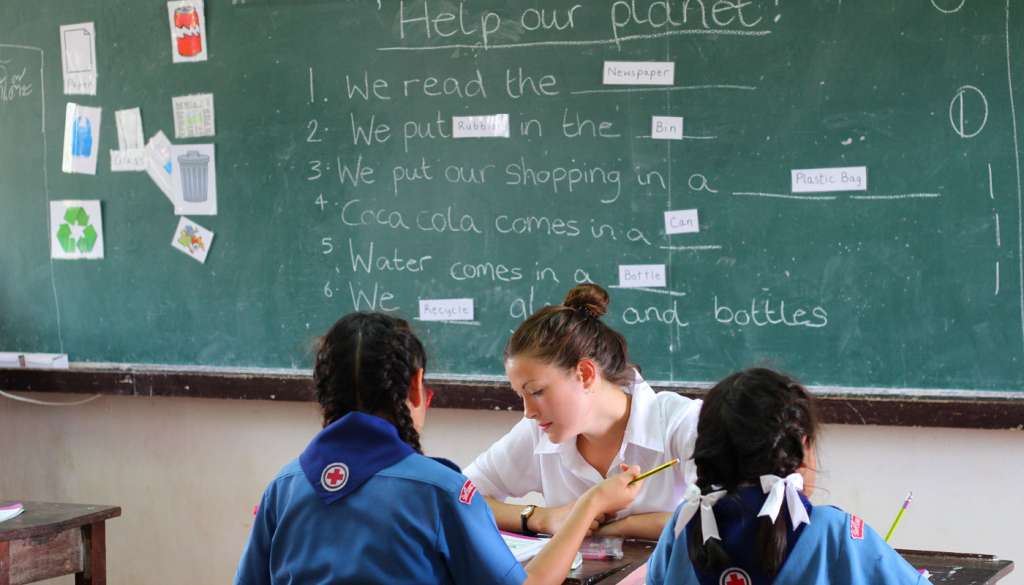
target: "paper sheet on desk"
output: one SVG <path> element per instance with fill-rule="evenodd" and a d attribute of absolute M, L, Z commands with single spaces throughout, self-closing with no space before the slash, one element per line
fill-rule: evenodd
<path fill-rule="evenodd" d="M 531 559 L 538 554 L 543 547 L 550 541 L 550 538 L 536 537 L 530 537 L 514 533 L 500 531 L 503 539 L 517 561 L 523 563 Z M 576 569 L 582 565 L 583 559 L 582 554 L 577 553 L 571 566 L 571 570 Z"/>
<path fill-rule="evenodd" d="M 532 537 L 501 531 L 502 538 L 518 562 L 524 562 L 536 556 L 547 543 L 551 539 L 547 538 Z"/>

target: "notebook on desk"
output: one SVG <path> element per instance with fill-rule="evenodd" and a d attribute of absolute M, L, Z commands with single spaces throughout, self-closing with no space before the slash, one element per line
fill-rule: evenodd
<path fill-rule="evenodd" d="M 13 504 L 0 505 L 0 523 L 20 515 L 24 510 L 22 503 L 11 503 Z"/>
<path fill-rule="evenodd" d="M 544 537 L 532 537 L 504 531 L 500 531 L 503 539 L 518 562 L 524 564 L 538 554 L 543 547 L 550 541 L 550 538 Z M 578 551 L 571 566 L 570 578 L 574 572 L 581 569 L 584 562 L 583 555 Z M 588 581 L 589 584 L 597 581 Z"/>
<path fill-rule="evenodd" d="M 524 563 L 537 555 L 550 539 L 539 537 L 532 537 L 504 531 L 500 531 L 503 539 L 518 562 Z"/>

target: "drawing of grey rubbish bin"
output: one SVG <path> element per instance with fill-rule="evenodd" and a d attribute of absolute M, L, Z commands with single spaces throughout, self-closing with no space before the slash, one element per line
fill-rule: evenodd
<path fill-rule="evenodd" d="M 199 203 L 207 200 L 207 182 L 209 159 L 211 158 L 196 151 L 189 151 L 178 158 L 182 189 L 182 196 L 185 202 Z"/>

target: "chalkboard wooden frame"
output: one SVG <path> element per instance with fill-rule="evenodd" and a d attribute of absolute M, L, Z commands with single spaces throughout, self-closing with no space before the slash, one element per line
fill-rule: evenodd
<path fill-rule="evenodd" d="M 138 366 L 89 366 L 74 365 L 69 370 L 0 369 L 0 390 L 128 396 L 191 397 L 200 398 L 262 400 L 300 402 L 313 400 L 308 372 L 201 369 L 178 369 Z M 939 394 L 932 395 L 882 394 L 839 392 L 816 389 L 823 421 L 832 424 L 873 425 L 1024 430 L 1024 399 L 1007 396 Z M 498 380 L 428 377 L 428 384 L 437 391 L 434 407 L 459 409 L 521 411 L 522 405 L 505 381 Z M 659 384 L 655 382 L 651 384 L 657 391 L 673 391 L 689 397 L 701 397 L 707 390 L 703 388 Z"/>

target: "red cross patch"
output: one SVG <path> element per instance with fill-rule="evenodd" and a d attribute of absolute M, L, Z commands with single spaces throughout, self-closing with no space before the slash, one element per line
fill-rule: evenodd
<path fill-rule="evenodd" d="M 721 575 L 719 583 L 721 585 L 752 585 L 752 581 L 749 575 L 743 570 L 739 568 L 732 568 L 727 570 Z"/>
<path fill-rule="evenodd" d="M 851 539 L 859 540 L 863 540 L 864 536 L 864 521 L 857 516 L 850 514 L 850 535 Z"/>
<path fill-rule="evenodd" d="M 329 492 L 335 492 L 340 490 L 346 485 L 349 478 L 349 468 L 343 463 L 332 463 L 324 468 L 321 477 L 321 484 L 324 489 Z"/>
<path fill-rule="evenodd" d="M 476 486 L 468 478 L 460 490 L 459 501 L 464 504 L 470 504 L 477 490 Z"/>

